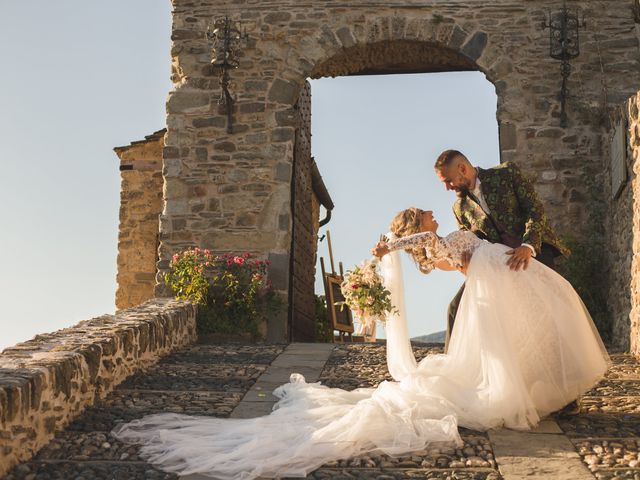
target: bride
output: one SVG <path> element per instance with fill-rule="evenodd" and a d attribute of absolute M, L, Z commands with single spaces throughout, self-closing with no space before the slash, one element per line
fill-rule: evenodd
<path fill-rule="evenodd" d="M 170 413 L 153 414 L 116 427 L 111 434 L 123 442 L 142 444 L 140 456 L 164 470 L 184 475 L 199 474 L 222 479 L 252 479 L 258 477 L 303 477 L 327 462 L 370 452 L 398 455 L 445 442 L 462 445 L 457 426 L 478 430 L 502 427 L 524 430 L 532 428 L 544 416 L 575 400 L 603 377 L 610 360 L 586 308 L 569 283 L 551 269 L 534 260 L 525 271 L 514 272 L 506 265 L 509 247 L 480 240 L 471 232 L 457 231 L 441 238 L 437 233 L 438 225 L 431 212 L 413 208 L 402 211 L 392 221 L 389 241 L 375 246 L 372 251 L 381 258 L 380 267 L 396 311 L 386 319 L 387 363 L 394 381 L 384 381 L 375 388 L 361 388 L 351 391 L 306 382 L 302 375 L 293 372 L 289 382 L 273 391 L 279 399 L 270 415 L 251 419 L 226 419 Z M 429 355 L 417 363 L 411 349 L 406 326 L 399 249 L 407 250 L 423 271 L 461 269 L 467 274 L 466 287 L 461 300 L 447 354 Z"/>

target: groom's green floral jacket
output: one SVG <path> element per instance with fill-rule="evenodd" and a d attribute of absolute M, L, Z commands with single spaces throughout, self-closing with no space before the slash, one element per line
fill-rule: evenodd
<path fill-rule="evenodd" d="M 517 165 L 510 161 L 490 169 L 478 169 L 478 177 L 481 183 L 481 190 L 494 222 L 489 217 L 477 203 L 467 196 L 459 198 L 452 207 L 460 228 L 471 231 L 478 236 L 493 243 L 504 243 L 497 228 L 505 230 L 508 235 L 532 246 L 539 255 L 542 243 L 548 244 L 556 249 L 560 254 L 567 255 L 569 250 L 556 235 L 549 223 L 542 204 L 534 189 L 532 182 L 524 176 Z"/>

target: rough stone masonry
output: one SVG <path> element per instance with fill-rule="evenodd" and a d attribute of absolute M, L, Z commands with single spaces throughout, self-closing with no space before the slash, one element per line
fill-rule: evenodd
<path fill-rule="evenodd" d="M 240 1 L 173 0 L 172 77 L 174 88 L 167 101 L 167 130 L 163 152 L 164 207 L 159 222 L 159 274 L 167 268 L 171 254 L 193 244 L 216 250 L 247 249 L 273 259 L 271 274 L 277 278 L 289 278 L 292 221 L 291 176 L 281 174 L 292 170 L 299 117 L 294 110 L 306 78 L 359 74 L 479 70 L 495 87 L 498 99 L 496 116 L 499 125 L 501 160 L 515 160 L 534 179 L 554 224 L 563 234 L 580 232 L 592 200 L 583 186 L 584 175 L 604 178 L 603 136 L 610 108 L 619 105 L 639 89 L 640 51 L 632 1 L 568 1 L 568 7 L 583 12 L 588 25 L 581 33 L 581 54 L 572 64 L 567 105 L 569 124 L 565 129 L 559 126 L 560 63 L 549 56 L 549 32 L 541 27 L 549 11 L 556 12 L 563 6 L 561 1 L 389 0 L 348 1 L 342 0 L 286 0 Z M 211 65 L 211 49 L 204 35 L 211 21 L 226 15 L 241 22 L 249 37 L 238 68 L 231 72 L 231 90 L 238 97 L 233 113 L 233 134 L 227 134 L 227 116 L 218 101 L 220 94 L 218 75 Z M 280 287 L 287 296 L 287 281 Z M 425 165 L 430 166 L 433 159 L 425 159 Z"/>

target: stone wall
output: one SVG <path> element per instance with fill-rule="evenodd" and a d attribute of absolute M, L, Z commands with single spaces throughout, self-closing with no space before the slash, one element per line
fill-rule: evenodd
<path fill-rule="evenodd" d="M 614 343 L 617 348 L 629 350 L 636 355 L 640 354 L 640 254 L 640 178 L 638 174 L 640 170 L 640 122 L 638 116 L 640 101 L 639 92 L 618 108 L 613 109 L 610 116 L 610 129 L 604 136 L 605 152 L 604 160 L 606 173 L 603 191 L 608 204 L 607 224 L 608 250 L 609 307 L 611 311 Z M 616 126 L 622 129 L 622 139 L 624 143 L 624 164 L 627 178 L 615 198 L 611 178 L 616 176 L 612 171 L 612 158 L 613 142 L 621 140 L 613 138 Z"/>
<path fill-rule="evenodd" d="M 632 208 L 633 214 L 632 226 L 633 230 L 631 273 L 630 295 L 631 299 L 630 320 L 630 350 L 635 356 L 640 357 L 640 112 L 640 91 L 628 101 L 629 132 L 628 143 L 629 147 L 631 168 L 630 172 L 631 182 L 631 189 L 633 193 L 633 204 Z"/>
<path fill-rule="evenodd" d="M 607 224 L 608 304 L 610 310 L 612 325 L 612 336 L 615 340 L 614 347 L 625 350 L 629 348 L 630 332 L 629 313 L 631 308 L 630 295 L 633 230 L 633 197 L 632 182 L 627 180 L 615 198 L 612 185 L 612 154 L 615 126 L 624 128 L 626 138 L 627 110 L 626 104 L 612 110 L 609 119 L 610 124 L 608 130 L 603 137 L 604 165 L 606 174 L 603 180 L 603 191 L 604 199 L 607 203 L 607 218 L 602 220 Z M 625 168 L 627 175 L 633 171 L 629 155 L 625 152 Z"/>
<path fill-rule="evenodd" d="M 609 242 L 610 248 L 609 257 L 610 305 L 613 316 L 613 324 L 617 346 L 624 349 L 629 349 L 634 355 L 640 355 L 640 176 L 640 122 L 638 112 L 640 105 L 640 92 L 632 97 L 619 108 L 614 110 L 611 117 L 612 127 L 618 124 L 624 125 L 624 135 L 626 146 L 626 174 L 628 178 L 617 198 L 610 200 L 609 221 Z M 610 153 L 613 132 L 613 127 L 606 138 Z M 611 189 L 611 167 L 609 167 L 607 188 Z"/>
<path fill-rule="evenodd" d="M 286 296 L 290 262 L 291 230 L 281 219 L 291 215 L 291 180 L 282 175 L 293 163 L 296 123 L 295 104 L 306 79 L 337 75 L 481 70 L 495 87 L 498 99 L 497 113 L 502 161 L 513 160 L 537 180 L 537 190 L 542 196 L 553 224 L 564 234 L 581 234 L 590 205 L 583 178 L 601 173 L 603 154 L 601 140 L 607 112 L 637 91 L 640 72 L 638 37 L 630 1 L 571 1 L 569 7 L 583 10 L 589 28 L 581 32 L 581 54 L 572 64 L 567 105 L 569 127 L 559 127 L 560 62 L 549 58 L 549 32 L 540 27 L 548 11 L 557 11 L 562 4 L 554 0 L 530 2 L 511 0 L 452 2 L 448 0 L 374 0 L 346 3 L 341 0 L 266 0 L 259 2 L 236 0 L 173 0 L 172 77 L 175 87 L 167 102 L 167 137 L 163 154 L 166 201 L 160 223 L 160 275 L 174 252 L 193 244 L 212 249 L 240 249 L 275 258 L 270 273 Z M 249 36 L 238 68 L 231 72 L 232 88 L 237 100 L 233 114 L 233 134 L 226 133 L 227 117 L 218 102 L 220 91 L 217 74 L 210 65 L 211 52 L 204 35 L 210 20 L 226 16 L 241 21 Z"/>
<path fill-rule="evenodd" d="M 114 149 L 120 160 L 121 187 L 118 244 L 116 308 L 121 309 L 132 307 L 154 297 L 154 293 L 158 255 L 159 218 L 162 208 L 162 152 L 165 130 L 159 130 L 141 141 L 133 142 L 129 146 L 118 147 Z"/>
<path fill-rule="evenodd" d="M 137 307 L 121 311 L 113 315 L 104 315 L 52 333 L 38 335 L 29 341 L 4 349 L 0 355 L 0 477 L 7 473 L 12 466 L 31 457 L 53 437 L 54 433 L 64 427 L 86 407 L 103 398 L 117 385 L 134 372 L 156 362 L 163 355 L 179 347 L 196 341 L 195 307 L 189 303 L 165 299 L 150 300 Z"/>

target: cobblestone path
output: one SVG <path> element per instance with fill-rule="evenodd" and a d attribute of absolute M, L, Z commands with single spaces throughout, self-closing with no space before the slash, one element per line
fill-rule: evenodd
<path fill-rule="evenodd" d="M 88 410 L 62 432 L 32 460 L 16 466 L 4 480 L 81 480 L 178 479 L 176 475 L 163 472 L 137 458 L 137 446 L 122 445 L 107 434 L 118 423 L 140 417 L 145 414 L 166 411 L 227 417 L 254 383 L 284 349 L 286 345 L 194 345 L 166 357 L 145 372 L 132 376 L 104 401 Z M 617 354 L 612 356 L 614 364 L 603 381 L 582 399 L 579 415 L 554 417 L 595 479 L 640 479 L 640 364 L 629 355 Z M 487 433 L 461 429 L 465 445 L 459 449 L 432 449 L 397 458 L 380 455 L 369 455 L 327 464 L 308 476 L 314 479 L 377 479 L 502 480 Z M 336 345 L 321 374 L 320 381 L 329 386 L 350 389 L 373 386 L 390 377 L 386 367 L 384 345 L 379 344 Z M 440 345 L 422 345 L 413 347 L 418 359 L 429 353 L 442 352 Z"/>
<path fill-rule="evenodd" d="M 165 357 L 147 371 L 131 376 L 102 402 L 89 409 L 59 434 L 31 460 L 17 466 L 6 476 L 4 480 L 159 480 L 178 479 L 177 475 L 163 472 L 141 460 L 137 455 L 138 446 L 126 445 L 109 436 L 111 429 L 118 423 L 141 417 L 147 414 L 167 411 L 227 418 L 254 382 L 284 349 L 286 345 L 268 346 L 228 345 L 193 345 Z"/>

